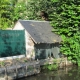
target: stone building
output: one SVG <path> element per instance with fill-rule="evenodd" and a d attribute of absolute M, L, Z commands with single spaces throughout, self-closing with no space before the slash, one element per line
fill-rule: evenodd
<path fill-rule="evenodd" d="M 52 28 L 53 29 L 50 25 L 48 21 L 42 21 L 28 20 L 21 20 L 17 21 L 17 22 L 14 27 L 13 30 L 25 30 L 25 36 L 26 50 L 26 56 L 27 58 L 38 59 L 45 59 L 51 57 L 55 58 L 59 58 L 60 56 L 60 47 L 61 37 L 58 35 L 52 32 Z"/>

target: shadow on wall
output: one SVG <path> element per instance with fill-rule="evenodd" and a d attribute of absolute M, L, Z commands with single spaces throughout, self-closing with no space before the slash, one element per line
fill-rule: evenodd
<path fill-rule="evenodd" d="M 61 52 L 60 54 L 60 50 L 59 43 L 47 44 L 49 43 L 42 43 L 38 44 L 35 44 L 34 48 L 35 46 L 35 59 L 46 59 L 51 57 L 54 58 L 60 58 Z"/>

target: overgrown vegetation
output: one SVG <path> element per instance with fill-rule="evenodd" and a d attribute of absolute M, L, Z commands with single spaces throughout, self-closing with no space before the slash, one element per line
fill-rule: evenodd
<path fill-rule="evenodd" d="M 1 0 L 0 3 L 0 29 L 4 30 L 5 29 L 10 27 L 14 27 L 13 26 L 18 19 L 26 19 L 25 15 L 26 17 L 26 14 L 27 10 L 26 12 L 26 6 L 25 2 L 18 2 L 18 0 Z"/>
<path fill-rule="evenodd" d="M 40 12 L 42 11 L 46 11 L 47 12 L 49 16 L 49 20 L 51 21 L 51 25 L 53 26 L 53 30 L 52 31 L 58 34 L 62 37 L 61 50 L 61 52 L 66 55 L 67 55 L 68 59 L 72 61 L 73 62 L 78 64 L 79 67 L 80 65 L 80 44 L 79 46 L 80 42 L 80 0 L 44 0 L 46 1 L 42 0 L 27 0 L 25 5 L 25 2 L 17 2 L 17 0 L 13 1 L 15 0 L 2 0 L 4 1 L 0 1 L 0 29 L 4 29 L 8 27 L 12 27 L 10 26 L 12 25 L 19 19 L 29 19 L 42 20 L 40 16 Z"/>
<path fill-rule="evenodd" d="M 50 1 L 52 0 L 27 0 L 27 15 L 28 19 L 35 20 L 33 19 L 38 20 L 42 20 L 40 15 L 41 11 L 46 11 L 46 13 L 51 14 L 53 11 L 54 6 L 53 8 L 53 2 Z"/>
<path fill-rule="evenodd" d="M 51 71 L 54 70 L 58 70 L 59 66 L 56 59 L 53 61 L 53 64 L 46 63 L 42 68 L 42 69 Z"/>
<path fill-rule="evenodd" d="M 57 2 L 55 3 L 54 0 L 51 0 L 56 4 L 56 9 L 53 13 L 54 14 L 51 14 L 52 21 L 51 23 L 54 28 L 53 31 L 57 31 L 55 32 L 57 33 L 62 37 L 62 41 L 61 52 L 66 55 L 67 55 L 68 59 L 71 60 L 73 61 L 71 62 L 78 63 L 78 66 L 80 66 L 80 48 L 79 50 L 80 46 L 80 4 L 79 6 L 80 2 L 79 0 L 75 1 L 75 0 L 59 0 L 59 1 L 57 0 Z M 58 2 L 60 1 L 60 3 Z"/>
<path fill-rule="evenodd" d="M 5 61 L 0 61 L 0 67 L 3 67 L 5 63 L 3 62 Z"/>
<path fill-rule="evenodd" d="M 9 9 L 10 2 L 7 0 L 1 0 L 0 3 L 0 29 L 5 29 L 7 26 L 11 25 L 7 23 L 11 23 L 10 19 L 9 19 L 11 14 L 10 10 L 12 9 L 10 7 Z"/>
<path fill-rule="evenodd" d="M 47 64 L 43 66 L 43 69 L 47 70 L 51 70 L 49 71 L 54 70 L 58 70 L 58 66 L 55 62 L 55 64 Z"/>

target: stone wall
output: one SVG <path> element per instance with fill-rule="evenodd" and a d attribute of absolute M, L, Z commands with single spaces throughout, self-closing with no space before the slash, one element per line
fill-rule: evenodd
<path fill-rule="evenodd" d="M 12 80 L 24 77 L 36 74 L 40 73 L 40 67 L 39 62 L 34 62 L 36 61 L 32 62 L 34 61 L 28 62 L 30 61 L 26 62 L 23 57 L 22 59 L 18 60 L 19 59 L 12 60 L 8 60 L 6 61 L 8 62 L 4 61 L 4 65 L 0 66 L 0 80 Z"/>
<path fill-rule="evenodd" d="M 0 65 L 0 80 L 8 80 L 20 78 L 29 76 L 40 73 L 40 67 L 41 65 L 45 65 L 46 63 L 49 64 L 53 64 L 55 61 L 55 59 L 52 58 L 40 60 L 32 61 L 34 60 L 30 61 L 26 61 L 28 60 L 25 58 L 21 58 L 21 59 L 7 60 L 3 62 L 5 62 L 4 66 L 3 63 L 1 67 Z M 56 59 L 56 62 L 59 66 L 59 68 L 67 67 L 68 66 L 72 65 L 71 61 L 68 61 L 66 57 L 64 58 L 62 58 Z"/>
<path fill-rule="evenodd" d="M 25 33 L 25 39 L 26 43 L 25 41 L 26 45 L 26 55 L 27 59 L 33 59 L 34 61 L 35 57 L 34 44 L 34 42 L 30 36 L 26 31 Z"/>

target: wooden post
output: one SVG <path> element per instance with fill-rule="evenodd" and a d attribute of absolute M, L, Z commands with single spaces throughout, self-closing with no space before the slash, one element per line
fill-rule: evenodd
<path fill-rule="evenodd" d="M 8 80 L 7 68 L 6 66 L 5 69 L 5 80 Z"/>
<path fill-rule="evenodd" d="M 16 64 L 16 78 L 18 77 L 18 73 L 17 66 L 17 62 Z"/>

